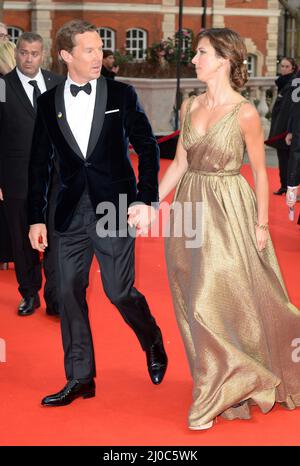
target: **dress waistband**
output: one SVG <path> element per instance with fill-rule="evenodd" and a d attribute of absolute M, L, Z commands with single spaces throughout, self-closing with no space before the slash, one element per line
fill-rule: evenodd
<path fill-rule="evenodd" d="M 194 169 L 189 169 L 189 171 L 200 175 L 209 176 L 233 176 L 241 174 L 239 170 L 226 171 L 220 172 L 211 172 Z"/>

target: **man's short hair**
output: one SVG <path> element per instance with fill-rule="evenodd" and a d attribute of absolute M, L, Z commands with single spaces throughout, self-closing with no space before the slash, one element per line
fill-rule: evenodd
<path fill-rule="evenodd" d="M 24 32 L 18 37 L 16 45 L 16 48 L 19 49 L 22 42 L 26 42 L 31 43 L 36 42 L 40 42 L 43 48 L 43 40 L 42 36 L 36 33 L 32 32 Z"/>
<path fill-rule="evenodd" d="M 103 52 L 103 57 L 104 59 L 108 57 L 109 56 L 113 56 L 114 54 L 112 50 L 108 49 L 104 49 Z"/>
<path fill-rule="evenodd" d="M 56 35 L 56 47 L 59 54 L 61 50 L 65 50 L 70 53 L 73 49 L 75 45 L 74 39 L 77 34 L 82 34 L 86 32 L 92 32 L 97 31 L 96 26 L 84 20 L 76 19 L 77 20 L 72 20 L 64 24 L 58 31 Z"/>

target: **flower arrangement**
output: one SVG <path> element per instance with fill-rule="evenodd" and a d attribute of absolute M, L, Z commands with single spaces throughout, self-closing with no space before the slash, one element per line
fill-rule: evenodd
<path fill-rule="evenodd" d="M 166 40 L 155 43 L 150 47 L 146 50 L 147 56 L 146 60 L 150 63 L 157 63 L 161 65 L 165 65 L 167 63 L 176 63 L 178 59 L 179 53 L 179 33 L 177 33 L 174 38 L 170 38 L 170 37 Z M 190 63 L 192 57 L 194 53 L 192 49 L 193 38 L 193 34 L 191 30 L 183 30 L 182 33 L 182 45 L 183 45 L 180 58 L 181 63 L 186 64 Z"/>

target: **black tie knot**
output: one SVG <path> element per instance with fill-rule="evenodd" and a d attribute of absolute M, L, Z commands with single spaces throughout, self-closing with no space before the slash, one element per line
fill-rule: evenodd
<path fill-rule="evenodd" d="M 27 82 L 29 83 L 29 84 L 33 86 L 34 89 L 37 94 L 37 96 L 41 95 L 41 92 L 39 88 L 36 80 L 32 80 Z"/>
<path fill-rule="evenodd" d="M 72 96 L 76 97 L 78 93 L 82 90 L 88 94 L 88 95 L 91 94 L 92 88 L 91 89 L 91 85 L 89 82 L 84 85 L 85 86 L 79 86 L 72 84 L 70 86 L 70 91 L 72 95 Z"/>

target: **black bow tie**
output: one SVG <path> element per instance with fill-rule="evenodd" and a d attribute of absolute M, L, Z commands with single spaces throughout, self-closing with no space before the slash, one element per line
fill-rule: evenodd
<path fill-rule="evenodd" d="M 72 84 L 70 86 L 70 91 L 72 95 L 72 96 L 76 97 L 78 93 L 82 90 L 88 94 L 91 94 L 92 88 L 90 82 L 88 82 L 83 86 L 79 86 Z"/>

